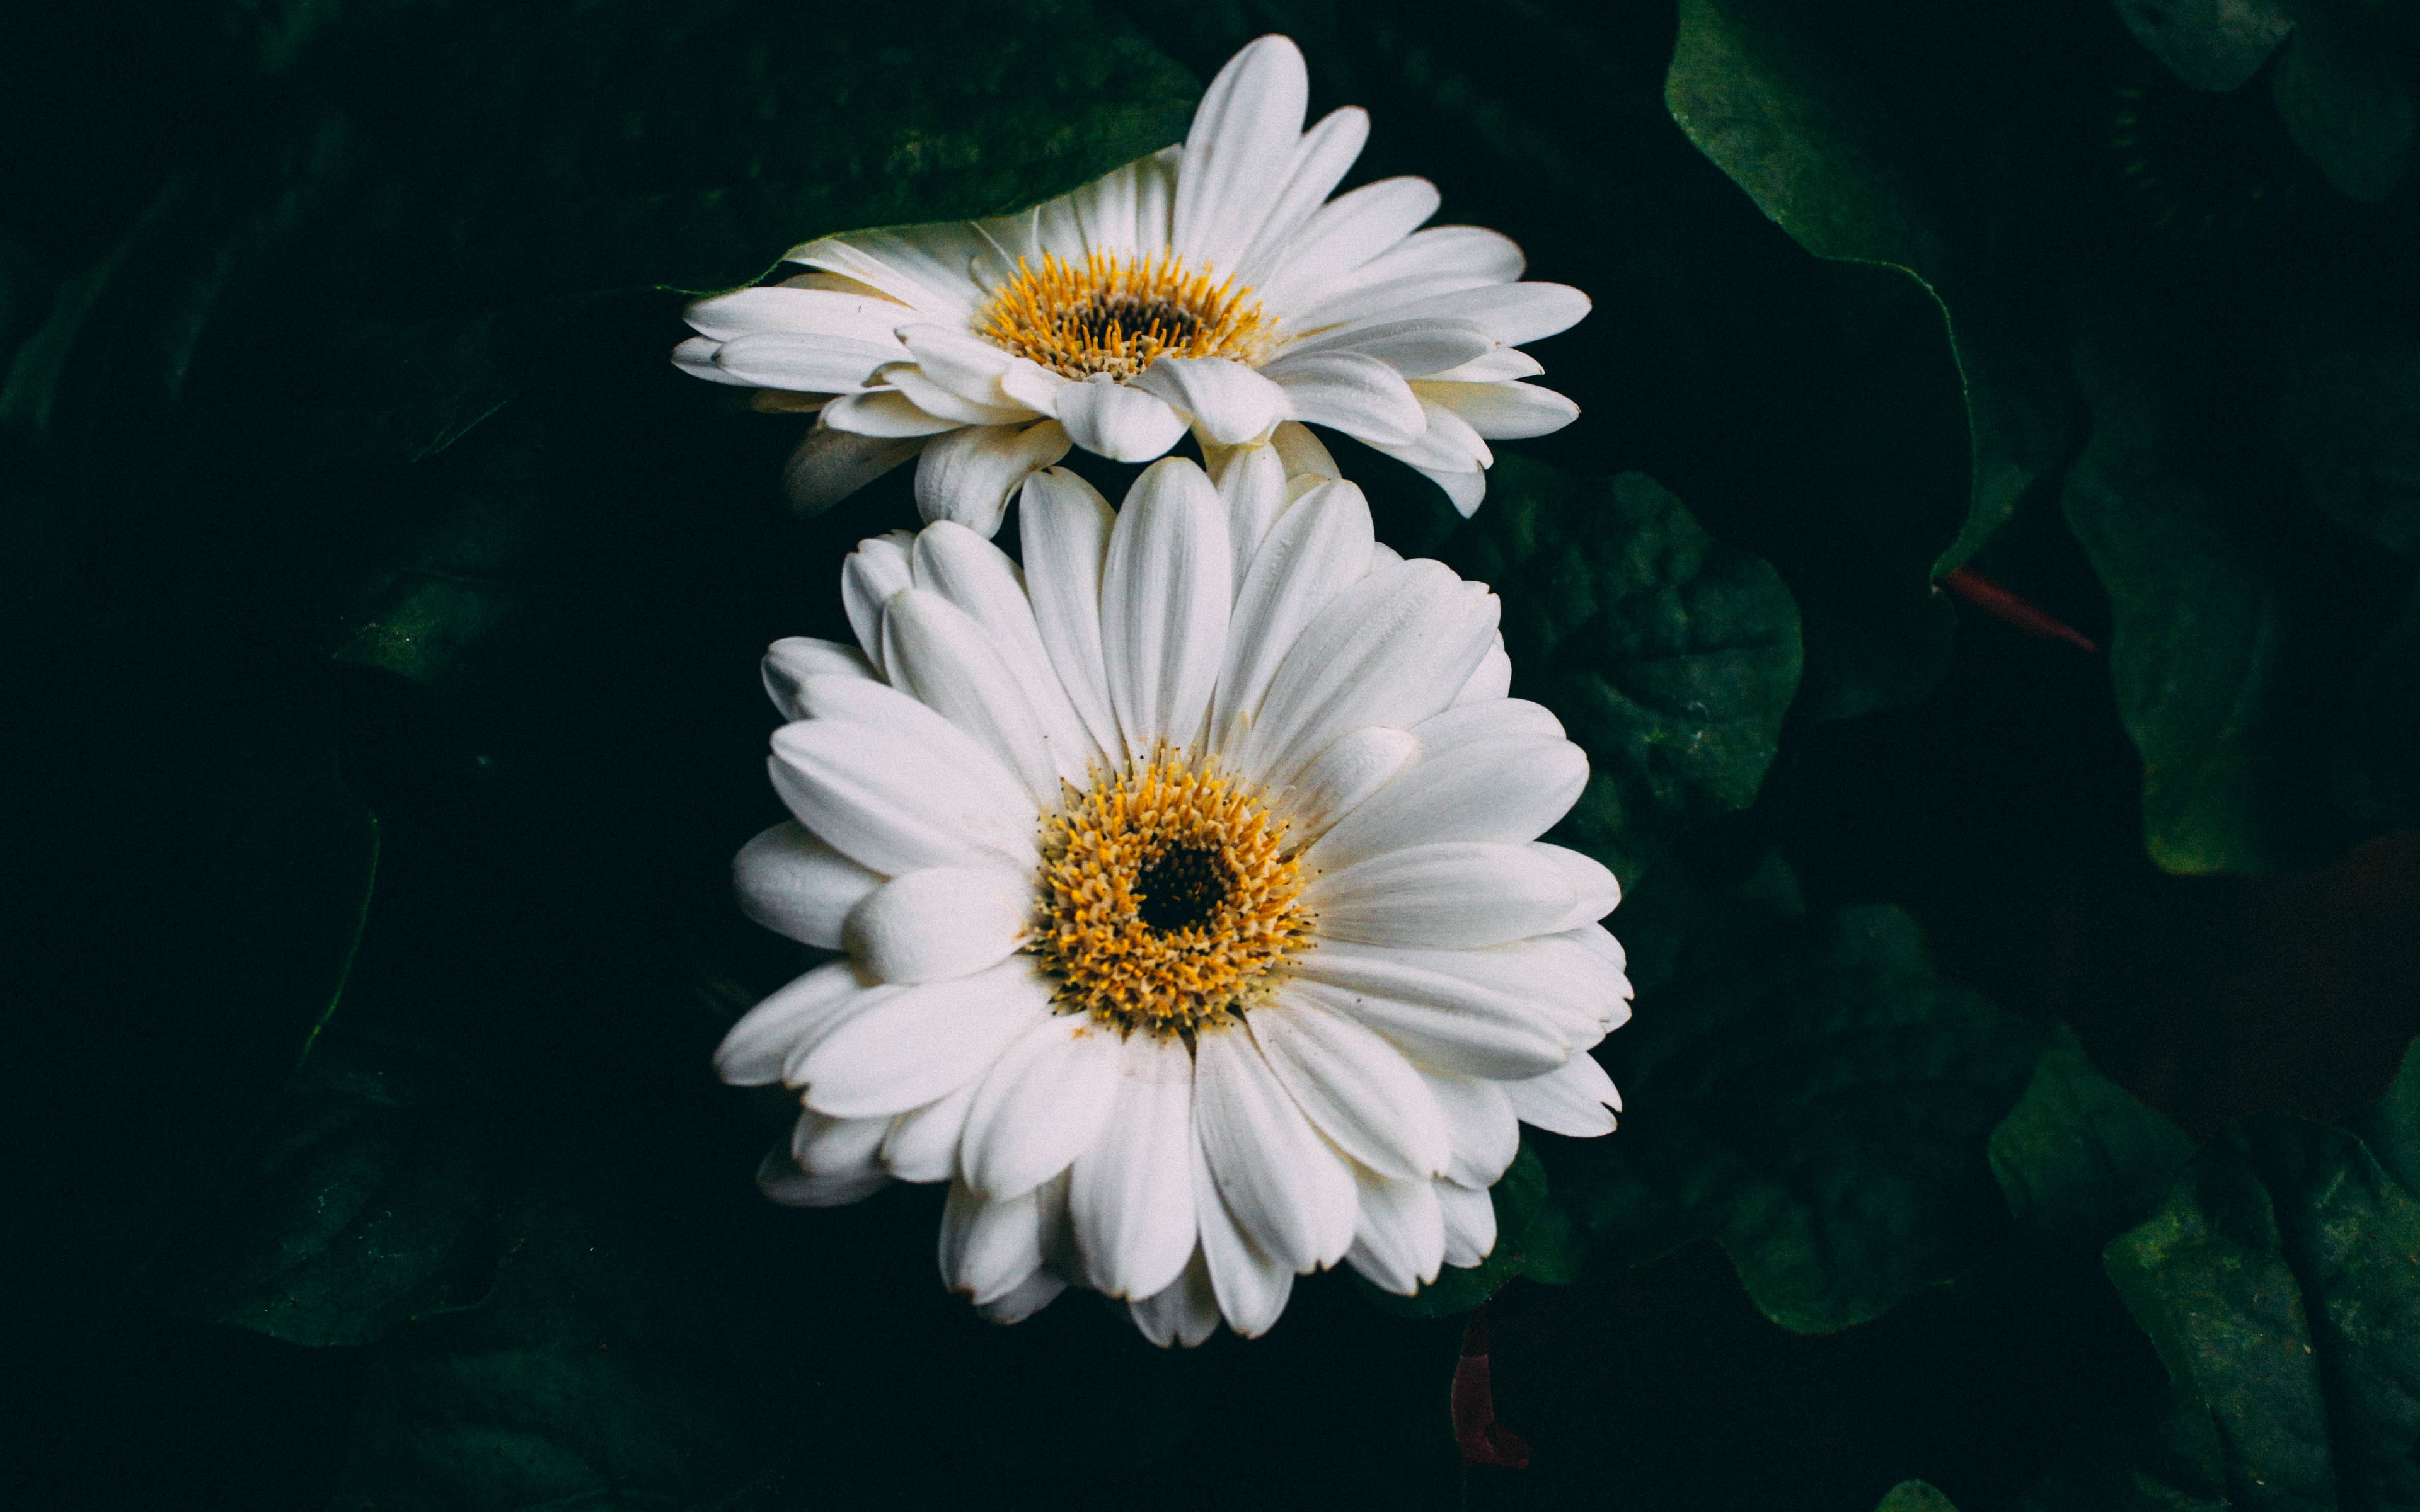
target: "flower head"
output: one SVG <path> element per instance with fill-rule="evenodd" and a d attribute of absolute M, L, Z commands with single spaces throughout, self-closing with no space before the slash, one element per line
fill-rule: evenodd
<path fill-rule="evenodd" d="M 1569 327 L 1588 311 L 1587 298 L 1566 285 L 1521 282 L 1523 255 L 1505 236 L 1471 226 L 1419 228 L 1439 204 L 1435 187 L 1414 177 L 1380 180 L 1329 200 L 1367 137 L 1365 113 L 1341 108 L 1304 131 L 1308 74 L 1293 42 L 1273 35 L 1244 48 L 1206 91 L 1186 141 L 1023 213 L 986 221 L 926 224 L 823 238 L 786 255 L 811 272 L 696 302 L 675 362 L 704 378 L 759 389 L 770 408 L 820 410 L 820 422 L 792 467 L 791 490 L 802 507 L 821 507 L 914 455 L 921 511 L 991 533 L 1018 482 L 1078 447 L 1128 463 L 1160 457 L 1191 427 L 1205 450 L 1266 443 L 1280 427 L 1308 422 L 1351 435 L 1424 471 L 1467 515 L 1482 499 L 1490 440 L 1536 436 L 1559 428 L 1577 413 L 1564 397 L 1522 380 L 1544 370 L 1515 347 Z"/>
<path fill-rule="evenodd" d="M 741 850 L 737 885 L 752 918 L 804 943 L 847 952 L 766 998 L 729 1033 L 717 1060 L 726 1080 L 797 1088 L 805 1111 L 761 1180 L 776 1198 L 812 1206 L 851 1201 L 893 1179 L 951 1183 L 940 1242 L 943 1277 L 997 1319 L 1021 1319 L 1072 1283 L 1124 1298 L 1152 1338 L 1198 1342 L 1219 1321 L 1254 1335 L 1276 1321 L 1296 1274 L 1344 1260 L 1398 1293 L 1487 1255 L 1496 1238 L 1488 1189 L 1517 1151 L 1517 1119 L 1575 1135 L 1609 1132 L 1619 1098 L 1588 1049 L 1628 1016 L 1622 950 L 1599 924 L 1620 894 L 1605 867 L 1538 839 L 1578 797 L 1588 763 L 1544 708 L 1511 698 L 1493 595 L 1434 561 L 1404 561 L 1374 541 L 1368 508 L 1353 485 L 1305 471 L 1287 478 L 1275 448 L 1231 455 L 1217 485 L 1189 460 L 1165 459 L 1143 472 L 1119 512 L 1063 469 L 1023 485 L 1023 570 L 973 531 L 950 521 L 862 543 L 842 572 L 857 648 L 796 639 L 771 648 L 765 676 L 788 722 L 773 736 L 772 780 L 795 816 Z"/>

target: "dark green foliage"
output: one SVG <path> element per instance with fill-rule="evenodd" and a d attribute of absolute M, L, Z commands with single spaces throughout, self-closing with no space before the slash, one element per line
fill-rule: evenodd
<path fill-rule="evenodd" d="M 341 1032 L 315 1049 L 290 1087 L 266 1140 L 208 1207 L 191 1238 L 169 1247 L 170 1302 L 212 1320 L 252 1328 L 287 1342 L 316 1346 L 365 1344 L 417 1318 L 470 1306 L 488 1295 L 495 1262 L 482 1112 L 459 1071 L 402 1044 L 358 1043 Z"/>
<path fill-rule="evenodd" d="M 2043 1053 L 2021 1101 L 1992 1133 L 1988 1154 L 2018 1229 L 2039 1244 L 2096 1246 L 2141 1219 L 2157 1204 L 2174 1174 L 2192 1153 L 2192 1144 L 2174 1125 L 2097 1072 L 2067 1034 Z"/>
<path fill-rule="evenodd" d="M 1651 479 L 1632 472 L 1607 481 L 1567 478 L 1540 464 L 1511 456 L 1493 472 L 1487 506 L 1434 549 L 1466 577 L 1491 583 L 1504 598 L 1503 634 L 1516 671 L 1513 694 L 1552 707 L 1590 758 L 1590 784 L 1557 837 L 1601 858 L 1629 885 L 1642 873 L 1658 847 L 1690 825 L 1751 804 L 1772 762 L 1801 668 L 1797 609 L 1769 564 L 1710 537 L 1680 501 Z"/>
<path fill-rule="evenodd" d="M 1753 918 L 1705 932 L 1668 987 L 1641 995 L 1637 1023 L 1610 1038 L 1602 1054 L 1630 1108 L 1618 1137 L 1574 1147 L 1557 1183 L 1606 1257 L 1641 1264 L 1699 1235 L 1721 1242 L 1760 1308 L 1795 1331 L 1837 1330 L 1878 1316 L 1914 1288 L 1956 1273 L 2004 1234 L 2007 1223 L 1984 1157 L 1985 1137 L 2021 1091 L 2040 1035 L 1934 973 L 1915 923 L 1896 909 L 1871 907 L 1783 922 Z"/>

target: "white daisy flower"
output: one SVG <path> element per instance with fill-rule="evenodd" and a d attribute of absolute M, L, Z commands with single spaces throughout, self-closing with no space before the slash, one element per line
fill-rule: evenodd
<path fill-rule="evenodd" d="M 1578 797 L 1588 763 L 1545 708 L 1510 698 L 1495 596 L 1435 561 L 1404 561 L 1373 540 L 1369 509 L 1352 484 L 1282 473 L 1271 450 L 1234 459 L 1219 486 L 1187 459 L 1146 469 L 1119 512 L 1066 470 L 1037 473 L 1022 489 L 1024 567 L 953 521 L 863 542 L 842 574 L 858 647 L 791 639 L 770 649 L 765 680 L 789 722 L 772 737 L 771 779 L 797 818 L 753 839 L 735 863 L 739 899 L 754 919 L 805 944 L 848 952 L 768 996 L 729 1032 L 716 1062 L 727 1082 L 798 1088 L 805 1112 L 759 1178 L 776 1199 L 811 1206 L 850 1202 L 894 1180 L 952 1183 L 939 1243 L 943 1278 L 995 1319 L 1015 1321 L 1074 1284 L 1124 1299 L 1150 1338 L 1198 1343 L 1219 1320 L 1254 1336 L 1276 1321 L 1296 1275 L 1343 1259 L 1399 1294 L 1488 1254 L 1496 1238 L 1489 1189 L 1517 1152 L 1517 1119 L 1573 1135 L 1612 1131 L 1618 1094 L 1588 1049 L 1629 1015 L 1622 949 L 1597 922 L 1620 897 L 1606 867 L 1538 839 Z"/>
<path fill-rule="evenodd" d="M 992 534 L 1017 483 L 1077 446 L 1119 461 L 1144 462 L 1166 454 L 1190 426 L 1205 450 L 1261 443 L 1288 422 L 1328 425 L 1408 463 L 1438 483 L 1466 516 L 1481 501 L 1492 439 L 1534 438 L 1568 424 L 1577 407 L 1526 380 L 1544 369 L 1515 347 L 1571 327 L 1590 309 L 1586 296 L 1565 285 L 1520 281 L 1525 258 L 1508 237 L 1473 226 L 1419 227 L 1438 208 L 1438 191 L 1417 177 L 1380 180 L 1328 201 L 1368 134 L 1365 112 L 1342 108 L 1304 131 L 1308 72 L 1293 42 L 1272 35 L 1247 46 L 1206 91 L 1186 141 L 1023 213 L 987 221 L 925 224 L 822 238 L 785 255 L 814 272 L 695 302 L 675 363 L 707 379 L 759 389 L 766 408 L 819 410 L 821 420 L 791 464 L 788 487 L 801 510 L 820 509 L 914 455 L 920 510 Z"/>

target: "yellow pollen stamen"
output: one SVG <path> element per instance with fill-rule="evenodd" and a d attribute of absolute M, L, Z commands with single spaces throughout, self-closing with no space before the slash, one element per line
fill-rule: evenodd
<path fill-rule="evenodd" d="M 1298 903 L 1303 884 L 1296 862 L 1284 847 L 1284 826 L 1232 780 L 1166 754 L 1145 765 L 1102 774 L 1045 825 L 1039 918 L 1032 948 L 1058 983 L 1057 1001 L 1064 1011 L 1089 1011 L 1125 1030 L 1189 1034 L 1239 1015 L 1280 980 L 1286 959 L 1310 946 L 1311 919 Z"/>
<path fill-rule="evenodd" d="M 1045 253 L 1037 269 L 1020 257 L 1017 276 L 996 290 L 975 324 L 979 335 L 1075 380 L 1104 374 L 1120 378 L 1134 377 L 1161 357 L 1222 357 L 1255 364 L 1271 346 L 1276 321 L 1231 278 L 1214 285 L 1209 272 L 1194 273 L 1171 252 L 1124 256 L 1095 251 L 1074 262 Z"/>

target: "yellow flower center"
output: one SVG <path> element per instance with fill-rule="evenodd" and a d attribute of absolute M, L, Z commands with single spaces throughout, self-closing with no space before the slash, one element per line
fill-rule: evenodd
<path fill-rule="evenodd" d="M 1296 861 L 1283 849 L 1284 826 L 1232 780 L 1166 755 L 1145 766 L 1097 776 L 1090 788 L 1045 825 L 1039 923 L 1032 948 L 1058 983 L 1057 1002 L 1067 1011 L 1090 1011 L 1125 1030 L 1189 1034 L 1239 1014 L 1276 982 L 1288 957 L 1309 947 L 1311 920 L 1299 903 L 1302 883 Z"/>
<path fill-rule="evenodd" d="M 1270 345 L 1275 321 L 1232 278 L 1214 285 L 1208 273 L 1191 273 L 1174 253 L 1123 256 L 1094 251 L 1077 263 L 1045 253 L 1037 269 L 1020 257 L 1017 276 L 996 290 L 976 322 L 977 332 L 993 343 L 1076 380 L 1102 373 L 1123 379 L 1140 373 L 1162 356 L 1219 357 L 1255 363 Z"/>

